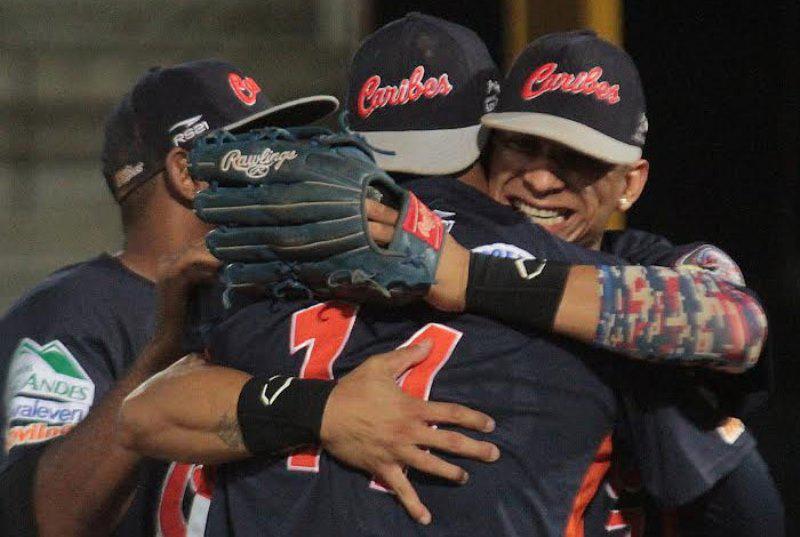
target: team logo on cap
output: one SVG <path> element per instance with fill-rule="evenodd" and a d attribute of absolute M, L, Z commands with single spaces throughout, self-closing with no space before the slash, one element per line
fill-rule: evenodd
<path fill-rule="evenodd" d="M 574 94 L 592 95 L 599 101 L 612 105 L 617 103 L 622 99 L 619 95 L 619 85 L 599 80 L 603 73 L 603 68 L 596 66 L 586 71 L 582 71 L 575 75 L 568 73 L 556 72 L 559 64 L 553 62 L 540 65 L 525 81 L 521 89 L 521 97 L 525 100 L 531 100 L 549 92 L 558 91 Z"/>
<path fill-rule="evenodd" d="M 169 128 L 169 134 L 179 129 L 183 129 L 172 137 L 173 145 L 178 146 L 183 143 L 191 141 L 210 129 L 208 122 L 203 120 L 201 114 L 178 122 Z"/>
<path fill-rule="evenodd" d="M 381 87 L 381 76 L 373 75 L 366 80 L 359 93 L 357 103 L 357 112 L 360 117 L 365 118 L 369 117 L 375 110 L 388 106 L 404 105 L 410 102 L 415 102 L 421 98 L 432 99 L 437 96 L 447 96 L 454 88 L 448 78 L 448 74 L 444 73 L 438 77 L 431 77 L 423 82 L 425 71 L 424 67 L 420 65 L 415 68 L 408 79 L 403 79 L 397 87 L 389 85 Z"/>
<path fill-rule="evenodd" d="M 228 77 L 229 85 L 238 99 L 247 106 L 252 106 L 256 101 L 257 95 L 262 90 L 257 83 L 251 78 L 249 77 L 242 78 L 239 74 L 231 72 Z"/>
<path fill-rule="evenodd" d="M 495 80 L 487 80 L 486 89 L 486 96 L 484 100 L 484 112 L 489 113 L 494 110 L 499 102 L 499 97 L 501 90 L 500 82 Z"/>

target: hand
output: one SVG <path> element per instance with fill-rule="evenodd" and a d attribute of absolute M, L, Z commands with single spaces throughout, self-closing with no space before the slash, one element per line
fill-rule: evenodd
<path fill-rule="evenodd" d="M 464 311 L 466 304 L 466 291 L 469 268 L 469 251 L 461 245 L 450 235 L 446 233 L 442 248 L 443 248 L 436 273 L 436 281 L 431 287 L 425 299 L 434 308 L 445 311 Z M 377 244 L 385 246 L 391 242 L 395 226 L 399 217 L 398 212 L 376 201 L 367 199 L 366 204 L 366 213 L 368 218 L 370 235 Z"/>
<path fill-rule="evenodd" d="M 425 340 L 422 344 L 371 357 L 341 380 L 331 394 L 326 405 L 320 434 L 322 446 L 340 461 L 370 473 L 391 488 L 412 518 L 423 524 L 430 523 L 431 514 L 422 503 L 404 471 L 406 466 L 462 484 L 468 480 L 468 474 L 464 469 L 452 464 L 429 452 L 424 448 L 431 448 L 490 463 L 499 458 L 499 450 L 494 444 L 473 439 L 460 433 L 430 427 L 436 423 L 450 424 L 481 432 L 494 431 L 494 422 L 489 416 L 457 404 L 424 401 L 408 395 L 397 386 L 396 381 L 407 369 L 423 361 L 431 350 L 431 342 Z"/>
<path fill-rule="evenodd" d="M 207 249 L 203 239 L 174 254 L 162 257 L 159 261 L 156 276 L 156 285 L 157 303 L 155 341 L 163 350 L 165 356 L 170 355 L 173 360 L 180 357 L 181 343 L 184 334 L 188 300 L 192 289 L 198 284 L 213 280 L 221 264 Z"/>

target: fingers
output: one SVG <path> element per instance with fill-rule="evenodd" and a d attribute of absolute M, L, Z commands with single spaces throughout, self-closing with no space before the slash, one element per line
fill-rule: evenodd
<path fill-rule="evenodd" d="M 446 461 L 437 456 L 418 448 L 412 448 L 402 460 L 406 465 L 424 473 L 437 476 L 460 484 L 466 483 L 470 475 L 462 468 Z"/>
<path fill-rule="evenodd" d="M 444 451 L 460 456 L 476 460 L 487 462 L 494 462 L 499 458 L 500 454 L 499 449 L 493 444 L 488 442 L 476 440 L 460 433 L 453 431 L 430 428 L 426 428 L 426 431 L 422 435 L 422 440 L 420 444 L 437 450 Z"/>
<path fill-rule="evenodd" d="M 369 360 L 381 360 L 385 365 L 387 371 L 396 379 L 411 367 L 420 363 L 428 356 L 433 345 L 431 340 L 427 339 L 416 345 L 412 345 L 405 347 L 380 355 L 374 356 Z"/>
<path fill-rule="evenodd" d="M 436 423 L 444 423 L 461 426 L 465 428 L 483 432 L 492 432 L 495 427 L 494 419 L 483 413 L 455 403 L 426 402 L 427 411 L 426 418 L 429 422 Z"/>
<path fill-rule="evenodd" d="M 180 286 L 192 285 L 213 278 L 222 263 L 215 257 L 211 253 L 205 245 L 203 239 L 192 243 L 187 247 L 175 253 L 161 257 L 158 262 L 157 279 L 161 285 Z"/>
<path fill-rule="evenodd" d="M 422 502 L 401 467 L 393 464 L 388 471 L 376 476 L 393 490 L 401 503 L 412 518 L 418 522 L 426 525 L 430 523 L 431 519 L 431 514 Z"/>
<path fill-rule="evenodd" d="M 391 242 L 394 234 L 394 227 L 389 225 L 370 221 L 368 224 L 369 235 L 379 246 L 386 246 Z"/>
<path fill-rule="evenodd" d="M 399 213 L 395 210 L 374 200 L 367 199 L 365 203 L 366 213 L 368 220 L 372 222 L 376 222 L 389 225 L 393 227 L 396 223 L 399 217 Z"/>

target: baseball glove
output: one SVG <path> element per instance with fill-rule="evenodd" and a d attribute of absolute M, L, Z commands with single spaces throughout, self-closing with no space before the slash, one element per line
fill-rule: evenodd
<path fill-rule="evenodd" d="M 441 220 L 411 193 L 401 188 L 375 164 L 368 146 L 357 136 L 306 127 L 289 129 L 269 128 L 236 135 L 221 131 L 214 132 L 198 142 L 189 154 L 190 172 L 194 178 L 207 181 L 212 185 L 195 198 L 195 211 L 203 221 L 220 226 L 208 235 L 206 242 L 213 255 L 228 264 L 223 270 L 223 277 L 229 288 L 256 287 L 276 296 L 284 296 L 298 290 L 322 299 L 336 298 L 360 302 L 388 301 L 394 303 L 405 303 L 425 295 L 433 282 L 445 234 Z M 369 197 L 399 210 L 400 216 L 390 244 L 381 248 L 369 236 L 364 204 Z"/>

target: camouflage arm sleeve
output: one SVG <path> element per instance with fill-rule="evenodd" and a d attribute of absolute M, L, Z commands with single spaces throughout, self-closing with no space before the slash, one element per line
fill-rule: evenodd
<path fill-rule="evenodd" d="M 734 372 L 744 371 L 756 363 L 766 336 L 766 316 L 758 300 L 729 278 L 721 277 L 713 271 L 695 264 L 682 263 L 675 268 L 632 266 L 599 266 L 601 309 L 595 343 L 602 347 L 652 361 L 675 362 L 690 365 L 705 365 Z"/>

